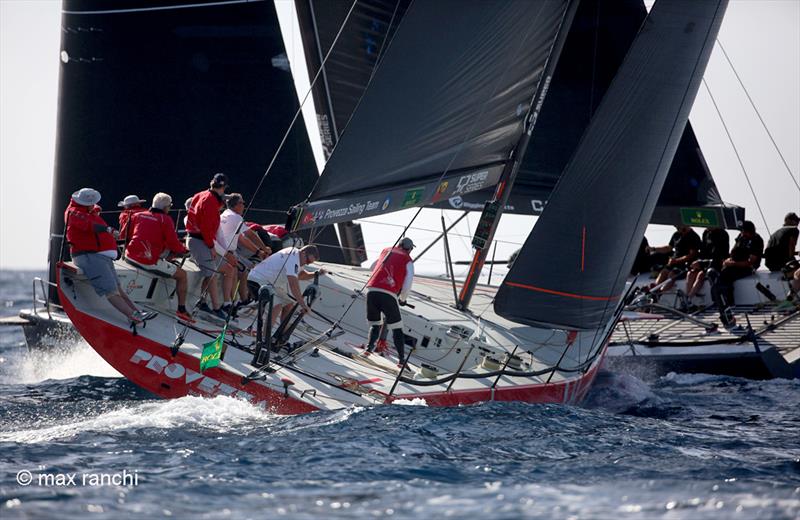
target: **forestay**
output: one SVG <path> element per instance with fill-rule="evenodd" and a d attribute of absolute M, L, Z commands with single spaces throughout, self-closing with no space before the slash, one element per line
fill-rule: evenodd
<path fill-rule="evenodd" d="M 526 241 L 516 262 L 498 291 L 495 307 L 496 313 L 517 322 L 573 329 L 591 329 L 604 326 L 615 310 L 645 228 L 651 216 L 684 129 L 727 4 L 727 0 L 659 0 L 652 9 L 589 126 L 548 203 L 546 210 Z"/>

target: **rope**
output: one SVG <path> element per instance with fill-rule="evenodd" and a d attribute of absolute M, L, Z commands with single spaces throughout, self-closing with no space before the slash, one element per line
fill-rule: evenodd
<path fill-rule="evenodd" d="M 785 158 L 768 128 L 763 118 L 757 108 L 743 82 L 719 39 L 716 40 L 719 47 L 726 59 L 746 96 L 779 156 L 783 163 L 790 178 L 796 187 L 800 190 L 800 185 L 791 170 Z"/>
<path fill-rule="evenodd" d="M 754 200 L 763 221 L 766 229 L 771 234 L 768 223 L 755 192 L 742 159 L 736 146 L 733 140 L 730 132 L 715 99 L 704 77 L 702 81 L 711 99 L 713 105 L 721 122 L 730 143 L 733 149 Z"/>

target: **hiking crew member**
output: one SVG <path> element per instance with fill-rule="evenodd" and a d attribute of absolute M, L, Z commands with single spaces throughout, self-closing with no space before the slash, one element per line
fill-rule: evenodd
<path fill-rule="evenodd" d="M 101 194 L 92 188 L 82 188 L 72 194 L 70 202 L 65 212 L 66 237 L 73 261 L 81 270 L 91 284 L 97 295 L 105 298 L 120 312 L 134 323 L 141 323 L 145 318 L 124 292 L 120 286 L 113 263 L 118 253 L 113 228 L 109 227 L 99 214 L 100 208 L 96 204 L 101 200 Z"/>
<path fill-rule="evenodd" d="M 712 287 L 712 297 L 720 310 L 720 316 L 724 325 L 735 325 L 735 319 L 729 314 L 729 307 L 735 305 L 734 294 L 734 281 L 752 275 L 760 265 L 763 253 L 764 245 L 763 239 L 756 232 L 753 222 L 745 220 L 741 227 L 741 231 L 735 241 L 729 257 L 723 261 L 722 267 L 718 280 Z"/>
<path fill-rule="evenodd" d="M 800 219 L 796 213 L 791 212 L 785 216 L 783 226 L 774 232 L 769 239 L 764 254 L 765 265 L 770 271 L 775 272 L 781 271 L 788 262 L 794 260 L 796 252 L 796 248 L 798 240 Z"/>
<path fill-rule="evenodd" d="M 661 290 L 663 292 L 671 288 L 675 280 L 681 279 L 686 276 L 686 270 L 697 256 L 701 246 L 701 240 L 699 235 L 689 226 L 682 225 L 676 227 L 677 231 L 672 236 L 667 246 L 663 246 L 651 249 L 655 253 L 668 253 L 672 252 L 672 256 L 668 260 L 665 267 L 659 274 L 655 282 L 654 286 L 658 286 L 669 279 L 669 283 L 665 284 Z"/>
<path fill-rule="evenodd" d="M 292 304 L 296 301 L 305 313 L 311 311 L 304 300 L 300 291 L 299 280 L 308 280 L 314 278 L 314 273 L 301 268 L 320 259 L 317 247 L 313 245 L 307 245 L 299 249 L 291 247 L 283 249 L 273 254 L 252 268 L 248 277 L 248 285 L 252 286 L 252 291 L 257 295 L 259 288 L 264 285 L 268 286 L 275 296 L 275 303 L 273 307 L 273 324 L 277 323 L 278 315 L 282 321 L 288 317 Z M 319 274 L 325 274 L 325 269 L 319 269 Z"/>
<path fill-rule="evenodd" d="M 172 205 L 172 198 L 166 193 L 157 193 L 153 198 L 152 207 L 147 211 L 140 212 L 133 215 L 130 221 L 131 236 L 126 249 L 126 261 L 141 269 L 175 279 L 178 304 L 177 317 L 186 321 L 193 321 L 185 308 L 187 289 L 187 276 L 185 271 L 167 259 L 170 255 L 185 255 L 188 251 L 178 238 L 173 220 L 167 213 Z"/>
<path fill-rule="evenodd" d="M 140 198 L 136 195 L 129 195 L 119 202 L 117 206 L 123 208 L 119 216 L 119 239 L 124 241 L 129 238 L 130 222 L 131 217 L 137 213 L 142 212 L 147 210 L 141 204 L 147 201 Z"/>
<path fill-rule="evenodd" d="M 365 355 L 372 353 L 375 349 L 375 343 L 379 336 L 381 323 L 381 314 L 385 317 L 386 326 L 392 331 L 394 343 L 398 354 L 398 367 L 402 367 L 405 360 L 404 351 L 405 337 L 403 331 L 403 324 L 399 306 L 404 305 L 413 282 L 414 270 L 410 252 L 414 247 L 412 240 L 406 237 L 401 240 L 398 246 L 383 249 L 373 268 L 372 273 L 367 283 L 367 321 L 370 326 L 368 342 Z"/>
<path fill-rule="evenodd" d="M 226 259 L 236 261 L 235 266 L 231 273 L 225 276 L 223 283 L 223 297 L 225 301 L 222 309 L 227 312 L 227 307 L 234 299 L 234 279 L 238 277 L 239 281 L 238 293 L 242 301 L 248 300 L 247 277 L 247 271 L 255 265 L 248 259 L 255 253 L 260 261 L 267 257 L 266 250 L 255 245 L 244 232 L 250 230 L 244 225 L 242 214 L 245 208 L 243 197 L 238 192 L 228 196 L 226 200 L 227 209 L 221 214 L 217 243 L 218 247 L 217 252 L 226 255 Z M 241 256 L 237 253 L 241 247 L 249 253 Z"/>
<path fill-rule="evenodd" d="M 195 194 L 190 202 L 186 219 L 187 245 L 192 258 L 199 268 L 203 278 L 201 286 L 202 291 L 207 291 L 210 296 L 212 304 L 212 309 L 202 300 L 198 302 L 198 309 L 209 314 L 225 319 L 226 315 L 221 308 L 216 280 L 217 264 L 217 255 L 214 247 L 220 223 L 220 212 L 224 203 L 223 195 L 228 185 L 227 175 L 218 173 L 213 176 L 209 189 Z M 227 263 L 220 262 L 220 271 L 225 272 Z"/>
<path fill-rule="evenodd" d="M 686 283 L 687 293 L 687 298 L 691 303 L 691 299 L 697 294 L 704 284 L 707 273 L 713 272 L 715 277 L 721 271 L 723 262 L 729 256 L 729 234 L 722 228 L 706 228 L 703 233 L 700 247 L 699 258 L 691 264 Z"/>

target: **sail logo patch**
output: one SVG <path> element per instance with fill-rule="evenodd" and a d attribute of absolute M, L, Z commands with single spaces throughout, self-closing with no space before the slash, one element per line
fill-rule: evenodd
<path fill-rule="evenodd" d="M 444 181 L 440 183 L 432 197 L 432 202 L 438 202 L 442 197 L 449 185 L 449 181 Z"/>
<path fill-rule="evenodd" d="M 422 200 L 424 192 L 424 187 L 409 190 L 405 192 L 403 200 L 401 204 L 401 208 L 406 208 L 414 206 L 419 204 Z"/>
<path fill-rule="evenodd" d="M 455 189 L 452 195 L 457 195 L 479 190 L 484 187 L 488 178 L 489 172 L 488 170 L 478 172 L 464 175 L 459 178 Z"/>

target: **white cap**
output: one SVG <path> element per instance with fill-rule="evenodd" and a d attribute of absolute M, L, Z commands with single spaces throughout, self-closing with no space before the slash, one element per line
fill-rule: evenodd
<path fill-rule="evenodd" d="M 100 201 L 101 195 L 97 190 L 90 188 L 82 188 L 72 194 L 71 198 L 78 204 L 85 206 L 92 206 Z"/>
<path fill-rule="evenodd" d="M 131 205 L 146 202 L 146 200 L 140 198 L 136 195 L 127 195 L 122 201 L 118 202 L 118 207 L 127 207 Z"/>
<path fill-rule="evenodd" d="M 159 192 L 153 197 L 152 207 L 165 211 L 170 207 L 172 203 L 172 199 L 170 195 L 163 193 Z"/>

